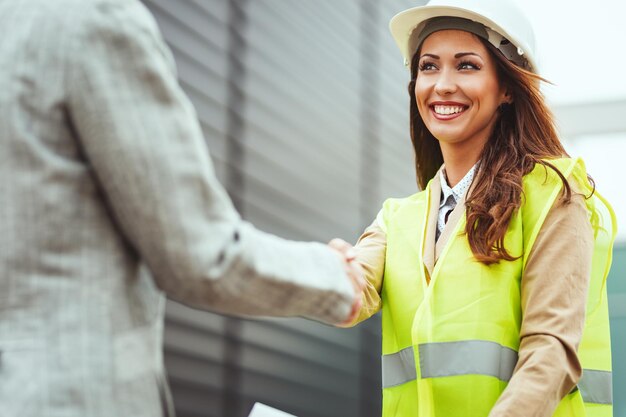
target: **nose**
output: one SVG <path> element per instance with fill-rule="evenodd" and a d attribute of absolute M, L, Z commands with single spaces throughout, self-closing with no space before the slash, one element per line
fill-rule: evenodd
<path fill-rule="evenodd" d="M 457 87 L 455 78 L 451 71 L 446 69 L 439 72 L 438 77 L 436 81 L 434 90 L 438 94 L 443 96 L 451 94 L 457 91 Z"/>

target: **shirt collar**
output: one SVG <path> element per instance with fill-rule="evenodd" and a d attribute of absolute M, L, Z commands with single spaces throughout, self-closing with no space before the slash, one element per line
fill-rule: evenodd
<path fill-rule="evenodd" d="M 440 177 L 441 189 L 443 196 L 441 200 L 440 207 L 441 207 L 446 203 L 451 195 L 454 200 L 456 204 L 461 199 L 468 189 L 471 184 L 474 177 L 476 168 L 478 163 L 476 163 L 465 175 L 454 187 L 450 187 L 447 182 L 446 178 L 445 169 L 445 165 L 440 171 Z"/>

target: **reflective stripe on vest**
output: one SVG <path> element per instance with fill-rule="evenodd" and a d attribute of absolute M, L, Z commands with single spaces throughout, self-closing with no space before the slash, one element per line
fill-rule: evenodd
<path fill-rule="evenodd" d="M 413 347 L 408 347 L 396 353 L 388 355 L 382 355 L 381 361 L 382 363 L 382 384 L 383 388 L 388 388 L 394 386 L 403 384 L 417 378 L 415 365 Z"/>
<path fill-rule="evenodd" d="M 583 369 L 583 374 L 578 384 L 580 390 L 584 401 L 589 403 L 604 404 L 613 404 L 612 393 L 612 372 L 599 370 Z"/>
<path fill-rule="evenodd" d="M 476 374 L 493 376 L 503 381 L 509 381 L 517 362 L 517 352 L 512 349 L 490 341 L 471 340 L 471 341 L 419 344 L 420 367 L 422 378 L 428 378 L 458 375 Z"/>
<path fill-rule="evenodd" d="M 494 342 L 473 340 L 469 341 L 419 344 L 420 367 L 422 378 L 431 378 L 472 374 L 493 376 L 503 381 L 509 381 L 513 373 L 518 357 L 516 351 Z M 396 353 L 382 356 L 382 380 L 383 388 L 388 388 L 417 379 L 413 347 L 408 347 Z M 584 369 L 582 377 L 578 384 L 583 400 L 588 403 L 605 404 L 612 404 L 612 372 Z"/>

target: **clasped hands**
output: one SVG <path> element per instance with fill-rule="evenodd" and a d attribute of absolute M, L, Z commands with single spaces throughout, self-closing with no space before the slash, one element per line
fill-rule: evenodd
<path fill-rule="evenodd" d="M 355 296 L 350 315 L 346 321 L 338 324 L 338 326 L 348 325 L 356 319 L 362 306 L 362 296 L 366 286 L 366 281 L 364 275 L 364 271 L 355 259 L 356 255 L 352 245 L 341 239 L 333 239 L 327 244 L 337 254 L 344 266 L 345 271 L 351 282 L 355 291 Z"/>

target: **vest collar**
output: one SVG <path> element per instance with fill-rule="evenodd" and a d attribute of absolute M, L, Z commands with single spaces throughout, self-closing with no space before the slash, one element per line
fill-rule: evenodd
<path fill-rule="evenodd" d="M 424 241 L 424 253 L 422 254 L 425 267 L 430 277 L 432 277 L 434 267 L 439 257 L 450 238 L 458 223 L 462 218 L 465 212 L 465 203 L 467 195 L 473 191 L 474 182 L 470 187 L 461 197 L 456 206 L 449 216 L 448 221 L 438 240 L 436 234 L 438 211 L 440 207 L 441 189 L 440 177 L 443 165 L 428 184 L 429 201 L 427 223 L 425 231 L 426 235 Z"/>

